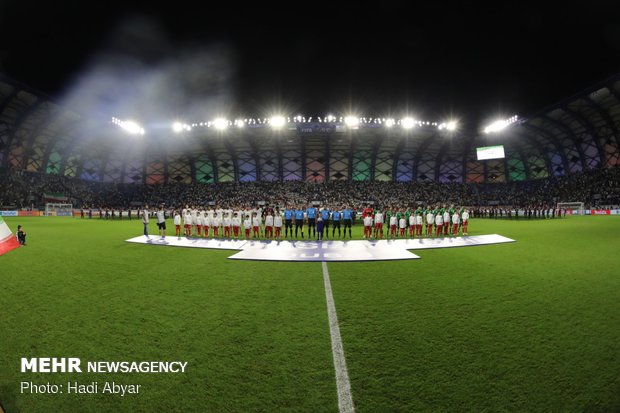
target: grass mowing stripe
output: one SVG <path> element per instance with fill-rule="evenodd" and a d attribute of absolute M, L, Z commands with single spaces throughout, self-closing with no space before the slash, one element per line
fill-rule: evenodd
<path fill-rule="evenodd" d="M 353 413 L 355 410 L 354 405 L 352 400 L 350 383 L 346 365 L 346 361 L 343 348 L 334 300 L 333 298 L 327 265 L 323 260 L 322 266 L 327 306 L 333 357 L 336 376 L 339 409 L 341 413 Z"/>

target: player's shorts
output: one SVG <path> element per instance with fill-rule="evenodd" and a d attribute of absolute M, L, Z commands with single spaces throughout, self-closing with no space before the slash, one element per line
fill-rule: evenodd
<path fill-rule="evenodd" d="M 285 226 L 290 228 L 291 226 L 292 228 L 292 220 L 288 219 L 290 220 L 285 220 Z"/>
<path fill-rule="evenodd" d="M 344 222 L 344 228 L 351 228 L 352 224 L 352 220 L 350 219 L 345 219 Z"/>
<path fill-rule="evenodd" d="M 157 223 L 158 228 L 161 230 L 166 230 L 166 223 L 164 222 L 160 223 Z"/>
<path fill-rule="evenodd" d="M 314 218 L 308 218 L 308 226 L 315 226 L 316 224 L 316 219 Z"/>

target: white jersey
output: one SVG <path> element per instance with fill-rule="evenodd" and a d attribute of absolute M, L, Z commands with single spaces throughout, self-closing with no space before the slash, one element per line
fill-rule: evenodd
<path fill-rule="evenodd" d="M 462 214 L 462 222 L 464 223 L 468 222 L 469 217 L 469 213 L 466 211 L 465 210 Z"/>
<path fill-rule="evenodd" d="M 181 217 L 178 213 L 174 215 L 174 225 L 181 225 Z"/>
<path fill-rule="evenodd" d="M 245 219 L 243 222 L 244 228 L 246 229 L 250 229 L 252 227 L 251 220 L 252 219 Z"/>
<path fill-rule="evenodd" d="M 375 223 L 378 224 L 383 223 L 383 214 L 380 212 L 379 212 L 375 214 Z"/>
<path fill-rule="evenodd" d="M 452 223 L 455 224 L 459 224 L 460 220 L 460 216 L 459 216 L 458 212 L 455 212 L 452 217 Z"/>
<path fill-rule="evenodd" d="M 406 228 L 407 224 L 407 222 L 405 218 L 400 218 L 399 223 L 399 228 L 403 229 Z"/>
<path fill-rule="evenodd" d="M 373 220 L 371 216 L 366 216 L 363 221 L 364 221 L 364 226 L 369 227 L 371 227 L 373 223 Z"/>
<path fill-rule="evenodd" d="M 418 225 L 422 225 L 423 223 L 423 219 L 422 215 L 418 215 L 414 218 L 416 218 L 416 224 Z"/>
<path fill-rule="evenodd" d="M 398 218 L 394 215 L 390 217 L 390 226 L 394 226 L 398 225 Z"/>
<path fill-rule="evenodd" d="M 262 221 L 261 217 L 257 216 L 256 217 L 252 217 L 252 226 L 255 227 L 260 227 L 262 225 Z"/>
<path fill-rule="evenodd" d="M 427 224 L 432 224 L 434 221 L 434 216 L 432 212 L 428 212 L 426 216 L 426 220 Z"/>
<path fill-rule="evenodd" d="M 265 226 L 269 226 L 270 227 L 274 226 L 274 217 L 271 215 L 269 215 L 265 217 Z"/>
<path fill-rule="evenodd" d="M 233 227 L 240 227 L 241 225 L 241 218 L 238 216 L 234 216 L 231 221 Z"/>
<path fill-rule="evenodd" d="M 416 217 L 415 215 L 411 215 L 409 218 L 409 225 L 412 226 L 416 225 Z"/>
<path fill-rule="evenodd" d="M 157 216 L 157 223 L 164 223 L 165 221 L 165 212 L 162 210 L 158 210 L 156 214 Z"/>
<path fill-rule="evenodd" d="M 142 221 L 144 224 L 148 224 L 149 222 L 149 213 L 146 209 L 142 211 Z"/>
<path fill-rule="evenodd" d="M 437 216 L 435 218 L 435 224 L 438 226 L 440 226 L 444 224 L 443 218 L 442 214 L 437 214 Z"/>
<path fill-rule="evenodd" d="M 221 220 L 216 214 L 213 219 L 211 221 L 211 226 L 216 227 L 220 227 L 221 225 Z"/>
<path fill-rule="evenodd" d="M 276 227 L 280 227 L 280 229 L 283 225 L 283 219 L 281 215 L 277 214 L 274 218 L 274 226 Z"/>
<path fill-rule="evenodd" d="M 188 213 L 187 213 L 183 216 L 184 224 L 185 225 L 192 225 L 192 218 L 190 214 Z"/>
<path fill-rule="evenodd" d="M 450 223 L 450 214 L 447 210 L 443 215 L 443 219 L 444 223 Z"/>
<path fill-rule="evenodd" d="M 230 227 L 232 223 L 231 218 L 227 216 L 226 215 L 223 219 L 223 226 L 226 227 Z"/>

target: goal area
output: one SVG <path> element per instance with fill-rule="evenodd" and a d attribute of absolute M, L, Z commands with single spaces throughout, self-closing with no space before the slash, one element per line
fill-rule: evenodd
<path fill-rule="evenodd" d="M 560 209 L 564 209 L 573 211 L 574 214 L 578 214 L 583 215 L 584 213 L 584 203 L 582 202 L 561 202 L 557 203 L 557 208 Z"/>
<path fill-rule="evenodd" d="M 56 216 L 73 217 L 73 205 L 64 203 L 46 203 L 45 208 L 45 216 Z"/>

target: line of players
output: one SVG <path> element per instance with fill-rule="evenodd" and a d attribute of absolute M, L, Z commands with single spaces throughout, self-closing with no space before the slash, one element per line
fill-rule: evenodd
<path fill-rule="evenodd" d="M 364 238 L 384 238 L 384 223 L 386 223 L 387 237 L 393 238 L 418 237 L 427 236 L 425 237 L 457 236 L 460 230 L 462 235 L 468 235 L 469 211 L 464 208 L 457 208 L 453 205 L 449 207 L 443 206 L 433 208 L 429 206 L 423 210 L 421 206 L 412 212 L 404 209 L 382 211 L 373 209 L 369 204 L 364 210 L 362 214 L 364 225 Z"/>
<path fill-rule="evenodd" d="M 352 227 L 356 213 L 346 206 L 339 210 L 311 207 L 287 207 L 282 211 L 278 208 L 269 207 L 236 211 L 222 208 L 206 210 L 187 207 L 174 212 L 174 223 L 176 230 L 176 235 L 180 237 L 182 228 L 184 236 L 238 238 L 272 238 L 276 239 L 304 237 L 304 224 L 307 224 L 307 234 L 309 239 L 321 240 L 329 237 L 329 227 L 332 227 L 332 239 L 338 231 L 338 237 L 346 238 L 348 229 L 348 236 L 352 239 Z M 467 235 L 469 216 L 469 212 L 462 208 L 460 210 L 454 207 L 418 208 L 412 212 L 405 210 L 375 210 L 369 205 L 362 213 L 364 228 L 364 238 L 383 238 L 384 234 L 383 226 L 386 221 L 387 238 L 423 237 L 423 228 L 426 228 L 425 236 L 457 236 L 460 229 L 462 235 Z"/>
<path fill-rule="evenodd" d="M 274 208 L 270 207 L 236 211 L 229 209 L 213 209 L 205 211 L 197 208 L 186 207 L 179 211 L 174 211 L 174 223 L 177 236 L 181 236 L 181 228 L 186 236 L 238 238 L 275 238 L 275 239 L 304 237 L 304 223 L 308 226 L 307 237 L 322 240 L 324 236 L 329 237 L 329 226 L 332 225 L 332 239 L 337 231 L 339 237 L 346 237 L 347 232 L 352 239 L 352 226 L 355 215 L 354 211 L 345 206 L 342 210 L 331 211 L 326 208 L 319 209 L 315 207 L 301 208 L 286 207 L 282 212 L 279 207 Z"/>

